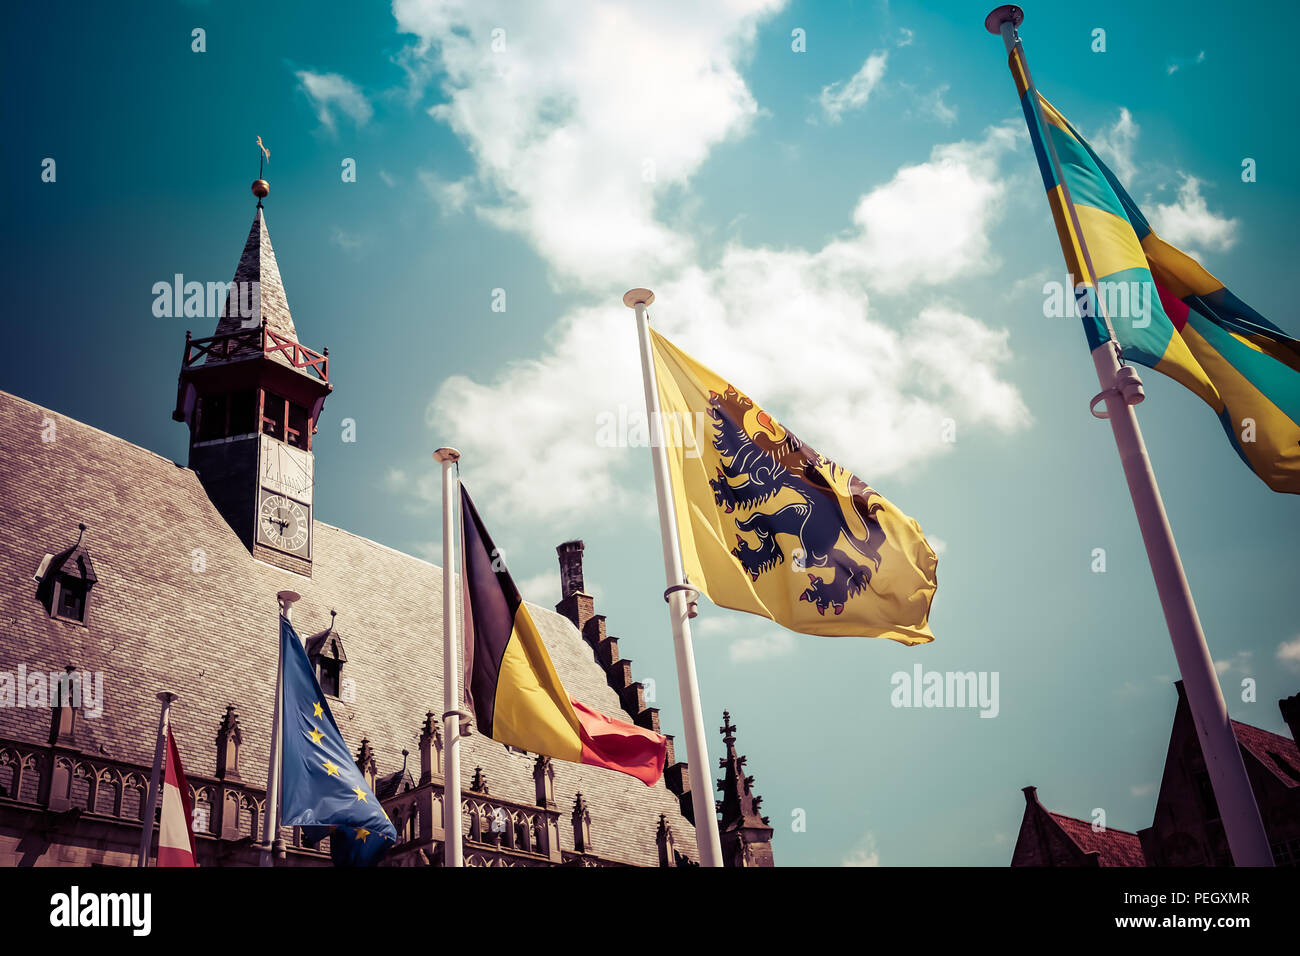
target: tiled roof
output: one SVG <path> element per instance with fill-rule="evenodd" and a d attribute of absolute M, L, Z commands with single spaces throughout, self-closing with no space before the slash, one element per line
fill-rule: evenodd
<path fill-rule="evenodd" d="M 187 769 L 210 775 L 215 772 L 215 733 L 228 702 L 237 705 L 241 718 L 240 773 L 251 784 L 265 779 L 277 639 L 275 593 L 287 586 L 302 593 L 293 618 L 301 635 L 326 629 L 331 608 L 346 616 L 348 661 L 343 672 L 355 680 L 356 702 L 331 704 L 337 721 L 354 754 L 364 736 L 372 742 L 380 775 L 401 768 L 403 748 L 416 755 L 425 712 L 442 713 L 440 568 L 319 521 L 315 523 L 313 578 L 307 579 L 255 561 L 214 507 L 194 471 L 103 432 L 0 391 L 0 654 L 0 669 L 61 670 L 68 663 L 105 674 L 104 716 L 77 722 L 82 748 L 148 766 L 157 719 L 156 692 L 175 691 L 174 729 Z M 555 761 L 555 801 L 563 810 L 581 790 L 591 810 L 593 853 L 646 866 L 658 863 L 655 835 L 660 814 L 667 814 L 680 850 L 693 854 L 693 832 L 663 781 L 652 788 L 620 773 Z M 88 524 L 84 542 L 97 571 L 87 627 L 51 619 L 37 600 L 33 575 L 45 553 L 62 551 L 76 540 L 78 521 Z M 567 690 L 602 712 L 621 717 L 620 702 L 589 647 L 568 619 L 535 605 L 530 610 Z M 535 800 L 531 761 L 476 734 L 465 741 L 462 768 L 483 767 L 495 795 L 530 804 Z M 0 736 L 45 743 L 51 718 L 46 709 L 2 708 Z M 55 441 L 42 442 L 42 422 L 47 416 L 55 421 Z M 573 850 L 572 827 L 560 826 L 562 848 Z"/>
<path fill-rule="evenodd" d="M 1234 720 L 1230 722 L 1239 744 L 1289 788 L 1300 787 L 1300 749 L 1292 739 Z"/>
<path fill-rule="evenodd" d="M 1113 867 L 1141 867 L 1146 865 L 1139 839 L 1135 833 L 1113 829 L 1094 831 L 1091 823 L 1050 811 L 1049 816 L 1059 825 L 1069 839 L 1084 852 L 1097 852 L 1099 865 Z"/>

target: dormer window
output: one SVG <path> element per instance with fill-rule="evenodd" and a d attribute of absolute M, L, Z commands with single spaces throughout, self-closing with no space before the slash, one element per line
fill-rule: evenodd
<path fill-rule="evenodd" d="M 55 585 L 55 616 L 63 619 L 84 624 L 88 592 L 88 587 L 85 581 L 66 575 L 61 575 Z"/>
<path fill-rule="evenodd" d="M 347 660 L 339 633 L 335 630 L 334 621 L 336 612 L 332 610 L 330 627 L 325 631 L 311 637 L 306 641 L 305 649 L 323 693 L 336 699 L 343 699 L 344 680 L 342 673 L 342 666 Z"/>
<path fill-rule="evenodd" d="M 89 552 L 82 542 L 86 526 L 80 523 L 78 541 L 73 547 L 53 555 L 47 555 L 37 573 L 39 581 L 37 596 L 53 618 L 83 625 L 87 624 L 91 592 L 98 579 Z"/>

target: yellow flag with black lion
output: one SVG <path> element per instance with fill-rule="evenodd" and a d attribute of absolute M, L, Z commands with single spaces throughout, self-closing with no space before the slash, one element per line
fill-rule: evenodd
<path fill-rule="evenodd" d="M 658 395 L 684 567 L 689 581 L 717 605 L 764 616 L 793 630 L 814 635 L 880 637 L 911 645 L 934 640 L 927 621 L 936 586 L 937 558 L 917 522 L 856 476 L 807 445 L 728 381 L 693 359 L 652 329 L 651 340 Z"/>

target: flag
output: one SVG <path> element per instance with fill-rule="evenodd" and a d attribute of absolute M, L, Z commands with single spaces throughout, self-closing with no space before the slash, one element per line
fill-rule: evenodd
<path fill-rule="evenodd" d="M 156 865 L 160 867 L 197 867 L 197 852 L 192 827 L 193 810 L 187 782 L 173 735 L 168 727 L 167 736 L 162 804 Z"/>
<path fill-rule="evenodd" d="M 716 604 L 764 616 L 793 630 L 816 635 L 882 637 L 911 645 L 933 641 L 927 618 L 936 588 L 937 559 L 917 523 L 863 481 L 801 441 L 729 381 L 694 360 L 652 329 L 651 338 L 660 407 L 659 440 L 666 446 L 684 568 L 689 582 Z"/>
<path fill-rule="evenodd" d="M 570 697 L 558 677 L 539 632 L 468 494 L 462 489 L 462 542 L 465 621 L 466 691 L 479 731 L 504 744 L 549 757 L 620 771 L 652 785 L 661 777 L 666 757 L 666 736 L 604 715 Z"/>
<path fill-rule="evenodd" d="M 331 835 L 332 856 L 339 831 L 350 848 L 346 856 L 355 866 L 376 863 L 380 854 L 396 842 L 396 831 L 354 761 L 340 733 L 301 642 L 288 619 L 280 617 L 283 684 L 282 725 L 281 823 L 286 826 L 337 828 Z M 308 836 L 318 838 L 325 832 L 313 829 Z"/>
<path fill-rule="evenodd" d="M 1200 396 L 1215 412 L 1236 454 L 1274 491 L 1300 494 L 1300 343 L 1241 301 L 1193 258 L 1158 236 L 1122 185 L 1073 126 L 1033 86 L 1019 46 L 1010 61 L 1069 271 L 1078 283 L 1088 286 L 1080 308 L 1090 349 L 1108 341 L 1107 317 L 1125 358 L 1164 373 Z M 1058 183 L 1049 158 L 1049 148 L 1056 151 L 1064 183 Z M 1095 274 L 1090 275 L 1082 250 L 1085 245 Z M 1045 127 L 1039 125 L 1035 102 L 1040 106 Z"/>

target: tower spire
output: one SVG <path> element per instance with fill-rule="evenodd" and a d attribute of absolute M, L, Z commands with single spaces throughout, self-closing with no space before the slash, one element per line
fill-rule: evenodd
<path fill-rule="evenodd" d="M 221 335 L 258 327 L 264 322 L 270 330 L 297 342 L 297 335 L 274 250 L 272 246 L 260 197 L 257 209 L 233 279 L 233 284 L 214 334 Z M 266 185 L 262 179 L 253 184 L 255 194 L 259 184 Z"/>
<path fill-rule="evenodd" d="M 743 774 L 747 758 L 736 751 L 736 727 L 731 721 L 729 711 L 724 711 L 721 731 L 726 751 L 719 761 L 725 777 L 717 782 L 723 798 L 716 803 L 720 816 L 720 837 L 726 867 L 769 867 L 774 865 L 771 844 L 772 830 L 768 818 L 759 814 L 762 798 L 752 792 L 753 777 Z"/>

